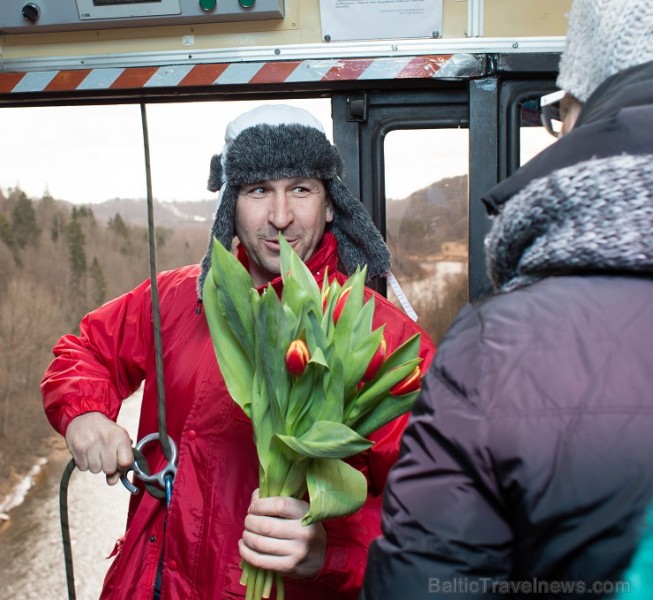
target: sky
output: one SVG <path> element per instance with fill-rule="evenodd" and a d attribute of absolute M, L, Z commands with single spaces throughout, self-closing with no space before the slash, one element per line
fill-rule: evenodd
<path fill-rule="evenodd" d="M 0 108 L 0 188 L 20 187 L 31 198 L 41 198 L 46 191 L 56 199 L 82 204 L 96 203 L 115 198 L 146 198 L 146 187 L 140 106 L 136 105 Z M 222 149 L 225 128 L 228 122 L 249 108 L 260 105 L 260 101 L 244 102 L 212 102 L 147 104 L 148 128 L 154 197 L 161 201 L 190 201 L 212 199 L 216 195 L 206 190 L 210 158 Z M 385 170 L 390 174 L 385 182 L 387 198 L 400 199 L 438 179 L 467 173 L 468 143 L 467 129 L 393 131 L 385 138 Z M 308 108 L 323 124 L 331 140 L 330 100 L 326 99 L 284 100 L 287 104 Z M 552 139 L 536 130 L 529 130 L 527 155 L 534 154 Z"/>

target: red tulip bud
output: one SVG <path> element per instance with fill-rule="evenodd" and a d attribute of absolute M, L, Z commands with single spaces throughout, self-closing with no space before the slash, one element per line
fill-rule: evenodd
<path fill-rule="evenodd" d="M 295 339 L 290 344 L 285 356 L 285 362 L 288 372 L 295 377 L 299 377 L 304 371 L 310 358 L 310 352 L 305 342 L 300 339 Z"/>
<path fill-rule="evenodd" d="M 394 396 L 400 396 L 419 390 L 421 386 L 421 371 L 418 365 L 414 370 L 406 377 L 390 389 L 390 394 Z"/>
<path fill-rule="evenodd" d="M 362 379 L 368 381 L 374 378 L 374 377 L 385 360 L 387 349 L 387 344 L 384 336 L 382 336 L 380 343 L 367 368 Z"/>
<path fill-rule="evenodd" d="M 342 291 L 335 305 L 333 315 L 334 323 L 337 323 L 340 317 L 349 296 L 351 292 L 351 288 L 347 288 L 343 291 Z"/>

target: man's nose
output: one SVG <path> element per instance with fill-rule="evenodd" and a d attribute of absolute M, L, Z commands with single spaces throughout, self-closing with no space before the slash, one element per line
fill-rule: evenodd
<path fill-rule="evenodd" d="M 270 209 L 268 220 L 279 230 L 285 229 L 292 221 L 294 217 L 288 196 L 285 192 L 276 192 L 273 197 L 272 203 Z"/>

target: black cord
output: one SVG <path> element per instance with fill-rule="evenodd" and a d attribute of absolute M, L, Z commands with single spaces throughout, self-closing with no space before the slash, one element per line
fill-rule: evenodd
<path fill-rule="evenodd" d="M 75 589 L 74 575 L 71 543 L 68 514 L 68 485 L 71 476 L 76 467 L 75 461 L 71 459 L 65 469 L 61 479 L 59 499 L 60 505 L 60 518 L 62 535 L 68 595 L 69 600 L 75 600 L 76 596 Z"/>

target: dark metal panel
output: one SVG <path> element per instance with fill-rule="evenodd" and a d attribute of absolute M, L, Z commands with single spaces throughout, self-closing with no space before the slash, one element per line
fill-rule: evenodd
<path fill-rule="evenodd" d="M 506 73 L 517 76 L 521 74 L 528 74 L 528 76 L 539 73 L 557 73 L 560 56 L 560 52 L 551 52 L 549 53 L 522 53 L 500 54 L 495 55 L 495 68 L 498 73 Z"/>
<path fill-rule="evenodd" d="M 348 120 L 349 105 L 348 100 L 350 95 L 344 94 L 332 96 L 333 139 L 343 159 L 344 169 L 343 181 L 357 198 L 361 198 L 360 157 L 359 122 Z"/>
<path fill-rule="evenodd" d="M 501 154 L 499 168 L 499 176 L 500 180 L 509 176 L 520 167 L 520 145 L 521 109 L 523 102 L 530 98 L 537 98 L 556 89 L 555 84 L 555 77 L 552 73 L 548 79 L 528 80 L 514 80 L 506 81 L 501 84 L 499 101 L 500 105 L 499 121 L 500 133 L 500 147 L 507 150 Z"/>
<path fill-rule="evenodd" d="M 486 294 L 491 289 L 485 267 L 484 239 L 490 228 L 491 224 L 480 198 L 483 193 L 498 182 L 499 164 L 499 119 L 497 77 L 470 81 L 469 94 L 470 146 L 469 233 L 469 288 L 470 300 L 476 299 Z"/>

